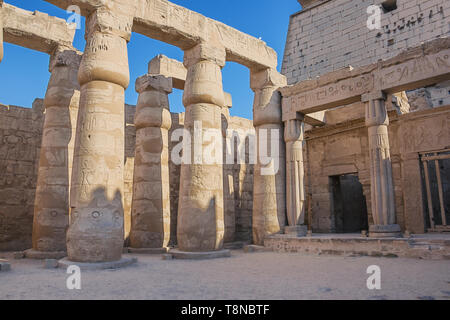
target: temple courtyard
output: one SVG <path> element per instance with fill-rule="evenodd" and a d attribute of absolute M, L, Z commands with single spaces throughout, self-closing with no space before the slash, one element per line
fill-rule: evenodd
<path fill-rule="evenodd" d="M 450 260 L 427 260 L 404 258 L 391 258 L 359 257 L 267 252 L 246 253 L 242 250 L 233 250 L 230 258 L 224 258 L 208 260 L 162 260 L 160 255 L 123 255 L 127 257 L 138 257 L 138 263 L 121 269 L 97 271 L 81 271 L 81 290 L 68 290 L 65 283 L 69 275 L 64 268 L 45 269 L 42 261 L 29 259 L 14 259 L 11 253 L 0 254 L 0 258 L 10 259 L 11 270 L 7 272 L 0 272 L 0 299 L 190 299 L 225 299 L 232 300 L 249 299 L 276 300 L 299 299 L 347 299 L 376 300 L 393 299 L 446 300 L 450 299 Z M 366 283 L 368 277 L 367 268 L 372 265 L 380 266 L 381 273 L 381 290 L 368 290 Z"/>

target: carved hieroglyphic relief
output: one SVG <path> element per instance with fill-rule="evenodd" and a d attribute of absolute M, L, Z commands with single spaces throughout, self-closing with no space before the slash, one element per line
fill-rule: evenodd
<path fill-rule="evenodd" d="M 413 83 L 416 81 L 426 81 L 442 74 L 450 74 L 450 48 L 433 55 L 416 58 L 398 65 L 396 65 L 380 70 L 376 75 L 376 82 L 381 90 L 387 90 L 392 88 L 396 88 Z M 413 89 L 419 85 L 414 84 Z"/>
<path fill-rule="evenodd" d="M 421 151 L 434 150 L 445 148 L 450 140 L 450 119 L 446 118 L 442 118 L 438 119 L 434 117 L 433 118 L 425 119 L 413 122 L 407 122 L 402 126 L 401 135 L 402 140 L 401 147 L 402 153 L 419 152 Z"/>
<path fill-rule="evenodd" d="M 315 107 L 326 106 L 332 103 L 336 103 L 336 105 L 343 104 L 339 101 L 344 101 L 358 96 L 370 91 L 373 87 L 373 77 L 370 75 L 363 75 L 358 77 L 347 79 L 309 91 L 293 96 L 291 102 L 291 111 L 300 111 L 305 112 Z"/>

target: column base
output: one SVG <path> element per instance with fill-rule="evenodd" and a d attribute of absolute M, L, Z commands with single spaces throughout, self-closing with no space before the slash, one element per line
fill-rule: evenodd
<path fill-rule="evenodd" d="M 70 261 L 67 257 L 58 261 L 58 266 L 61 268 L 67 268 L 72 265 L 76 265 L 82 270 L 94 270 L 115 269 L 122 268 L 128 266 L 137 262 L 137 258 L 121 258 L 120 260 L 108 262 L 89 263 L 83 262 L 78 262 Z"/>
<path fill-rule="evenodd" d="M 288 235 L 299 237 L 302 237 L 307 235 L 307 226 L 305 225 L 297 225 L 295 226 L 287 226 L 284 228 L 284 232 L 287 236 Z"/>
<path fill-rule="evenodd" d="M 129 247 L 128 249 L 128 253 L 137 254 L 164 254 L 168 252 L 168 248 L 167 247 L 159 248 L 135 248 Z"/>
<path fill-rule="evenodd" d="M 33 249 L 29 249 L 24 251 L 24 254 L 25 258 L 34 259 L 61 259 L 67 256 L 67 252 L 63 251 L 40 251 Z"/>
<path fill-rule="evenodd" d="M 169 251 L 169 252 L 173 257 L 175 259 L 183 259 L 198 260 L 211 259 L 229 257 L 231 256 L 231 251 L 226 249 L 222 250 L 215 251 L 201 252 L 190 252 L 182 251 L 175 249 L 174 249 Z"/>
<path fill-rule="evenodd" d="M 401 229 L 399 225 L 397 224 L 394 224 L 390 225 L 373 225 L 369 226 L 369 237 L 374 238 L 391 238 L 389 237 L 401 238 L 402 236 Z"/>

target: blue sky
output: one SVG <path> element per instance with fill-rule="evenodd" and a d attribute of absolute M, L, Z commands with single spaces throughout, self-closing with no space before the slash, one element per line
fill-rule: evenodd
<path fill-rule="evenodd" d="M 237 29 L 263 40 L 278 53 L 279 71 L 281 66 L 290 15 L 302 8 L 296 0 L 228 0 L 224 1 L 202 0 L 171 0 L 175 3 L 227 24 Z M 36 97 L 44 98 L 49 77 L 48 66 L 49 59 L 48 55 L 6 43 L 4 43 L 4 58 L 0 65 L 0 103 L 30 107 Z M 126 92 L 126 104 L 136 104 L 137 100 L 134 84 L 136 78 L 146 73 L 148 62 L 158 54 L 164 54 L 169 57 L 182 61 L 183 52 L 176 47 L 133 33 L 132 38 L 128 46 L 131 82 Z M 253 94 L 249 86 L 249 70 L 245 67 L 229 61 L 223 70 L 224 90 L 231 93 L 233 97 L 233 107 L 230 111 L 232 115 L 252 119 Z M 5 2 L 30 11 L 38 10 L 65 19 L 69 16 L 66 12 L 42 0 L 5 0 Z M 183 112 L 184 108 L 181 101 L 182 92 L 176 89 L 170 97 L 171 112 Z M 85 46 L 84 35 L 84 17 L 81 30 L 77 30 L 74 43 L 76 48 L 83 52 Z"/>

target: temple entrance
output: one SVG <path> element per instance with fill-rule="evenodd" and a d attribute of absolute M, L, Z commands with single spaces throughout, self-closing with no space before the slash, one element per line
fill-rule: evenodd
<path fill-rule="evenodd" d="M 365 197 L 364 197 L 362 185 L 359 181 L 357 174 L 344 174 L 346 175 L 332 176 L 330 178 L 330 184 L 332 191 L 332 195 L 333 199 L 332 204 L 332 231 L 338 233 L 353 233 L 368 229 L 368 217 Z"/>

